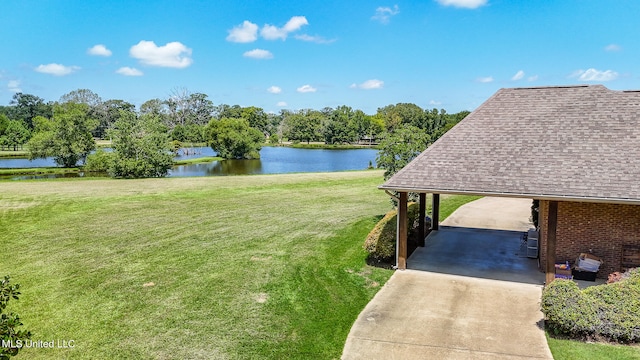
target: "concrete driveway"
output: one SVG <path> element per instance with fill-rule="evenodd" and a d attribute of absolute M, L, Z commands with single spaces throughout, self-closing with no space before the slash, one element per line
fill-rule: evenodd
<path fill-rule="evenodd" d="M 539 309 L 543 275 L 537 271 L 536 261 L 519 255 L 521 231 L 527 230 L 530 200 L 484 198 L 461 207 L 442 224 L 464 225 L 466 218 L 470 219 L 468 223 L 479 229 L 460 228 L 445 226 L 429 235 L 426 246 L 417 250 L 408 260 L 409 270 L 397 271 L 361 313 L 350 331 L 342 355 L 342 359 L 552 359 L 542 327 L 543 316 Z M 494 230 L 501 227 L 505 230 Z"/>

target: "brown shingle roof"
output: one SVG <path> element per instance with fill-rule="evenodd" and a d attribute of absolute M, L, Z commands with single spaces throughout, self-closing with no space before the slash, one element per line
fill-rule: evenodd
<path fill-rule="evenodd" d="M 512 88 L 500 90 L 380 187 L 382 189 L 419 192 L 485 194 L 561 200 L 601 201 L 616 203 L 640 203 L 640 92 L 612 91 L 601 85 L 586 86 L 526 88 Z"/>

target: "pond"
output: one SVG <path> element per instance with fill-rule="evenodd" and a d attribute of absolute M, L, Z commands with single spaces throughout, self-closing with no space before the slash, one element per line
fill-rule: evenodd
<path fill-rule="evenodd" d="M 378 150 L 372 149 L 302 149 L 286 147 L 264 147 L 260 152 L 261 158 L 257 160 L 228 160 L 205 163 L 174 166 L 170 171 L 169 177 L 212 176 L 286 173 L 307 172 L 329 172 L 367 169 L 370 164 L 374 166 Z M 31 161 L 27 159 L 0 159 L 0 168 L 37 167 L 56 166 L 52 159 L 39 159 Z M 209 147 L 199 147 L 182 150 L 175 160 L 181 160 L 206 156 L 216 156 L 215 152 Z M 29 179 L 58 177 L 81 176 L 76 174 L 60 175 L 10 176 L 14 179 Z"/>

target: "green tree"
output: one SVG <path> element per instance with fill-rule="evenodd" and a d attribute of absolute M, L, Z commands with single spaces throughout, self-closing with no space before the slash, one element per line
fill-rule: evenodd
<path fill-rule="evenodd" d="M 396 128 L 393 132 L 387 134 L 381 142 L 376 162 L 379 167 L 385 169 L 384 178 L 388 179 L 426 149 L 430 142 L 430 136 L 423 130 L 411 125 L 405 125 Z"/>
<path fill-rule="evenodd" d="M 4 146 L 11 147 L 15 152 L 19 147 L 21 148 L 28 141 L 30 136 L 30 132 L 22 120 L 10 120 L 3 133 L 0 137 L 0 143 L 4 148 Z"/>
<path fill-rule="evenodd" d="M 109 173 L 112 177 L 123 178 L 165 177 L 173 164 L 173 159 L 170 141 L 166 127 L 162 124 L 159 117 L 151 115 L 142 115 L 138 118 L 134 113 L 122 111 L 120 118 L 114 124 L 109 133 L 112 139 L 113 149 L 112 162 L 105 158 L 102 153 L 100 161 L 109 164 Z"/>
<path fill-rule="evenodd" d="M 0 340 L 4 343 L 0 348 L 0 360 L 6 360 L 13 356 L 17 355 L 25 340 L 31 338 L 31 332 L 24 330 L 17 329 L 23 325 L 18 315 L 14 313 L 6 313 L 7 304 L 11 299 L 18 300 L 21 293 L 19 291 L 19 284 L 11 285 L 9 276 L 5 276 L 0 282 Z"/>
<path fill-rule="evenodd" d="M 260 157 L 259 151 L 265 141 L 264 134 L 258 130 L 249 126 L 248 120 L 242 119 L 232 119 L 224 118 L 220 120 L 212 120 L 207 126 L 207 132 L 210 145 L 213 150 L 217 152 L 218 156 L 228 159 L 256 159 Z"/>
<path fill-rule="evenodd" d="M 296 112 L 290 112 L 286 113 L 283 122 L 283 135 L 290 140 L 306 141 L 307 143 L 318 140 L 322 138 L 321 131 L 321 127 L 326 118 L 322 112 L 315 110 L 307 109 Z"/>
<path fill-rule="evenodd" d="M 105 139 L 107 136 L 107 130 L 121 117 L 121 111 L 133 113 L 135 112 L 135 105 L 122 100 L 115 100 L 108 100 L 100 104 L 100 109 L 96 113 L 98 124 L 96 128 L 93 132 L 94 137 Z"/>
<path fill-rule="evenodd" d="M 0 135 L 1 137 L 4 133 L 9 123 L 9 119 L 5 114 L 1 113 L 0 114 Z"/>
<path fill-rule="evenodd" d="M 44 103 L 43 99 L 37 96 L 29 94 L 16 93 L 10 102 L 9 111 L 7 115 L 10 119 L 19 120 L 23 120 L 29 129 L 33 128 L 31 120 L 37 116 L 41 116 L 50 118 L 53 114 L 52 105 Z"/>
<path fill-rule="evenodd" d="M 425 130 L 428 127 L 426 123 L 427 119 L 426 115 L 423 109 L 416 105 L 411 103 L 399 103 L 395 105 L 389 105 L 383 108 L 379 108 L 377 113 L 384 119 L 387 130 L 391 133 L 395 128 L 404 124 L 408 124 Z"/>
<path fill-rule="evenodd" d="M 75 167 L 79 161 L 84 161 L 86 157 L 91 151 L 95 149 L 95 142 L 92 136 L 92 131 L 96 125 L 96 121 L 88 116 L 88 106 L 85 104 L 80 104 L 70 102 L 58 105 L 55 105 L 53 119 L 48 122 L 42 118 L 37 119 L 42 123 L 37 126 L 40 130 L 28 141 L 29 153 L 29 159 L 52 157 L 57 164 L 64 167 Z"/>
<path fill-rule="evenodd" d="M 214 107 L 214 116 L 216 119 L 231 118 L 242 118 L 242 109 L 239 105 L 235 105 L 231 106 L 227 104 L 221 104 Z"/>
<path fill-rule="evenodd" d="M 241 115 L 243 119 L 247 120 L 250 126 L 256 129 L 261 131 L 265 136 L 269 135 L 269 126 L 268 119 L 267 115 L 262 108 L 251 106 L 242 109 Z"/>
<path fill-rule="evenodd" d="M 346 106 L 340 106 L 334 110 L 326 109 L 322 112 L 328 113 L 327 118 L 324 124 L 323 132 L 325 143 L 330 144 L 335 144 L 350 143 L 356 141 L 358 136 L 357 133 L 357 126 L 355 120 L 356 115 L 350 107 Z"/>

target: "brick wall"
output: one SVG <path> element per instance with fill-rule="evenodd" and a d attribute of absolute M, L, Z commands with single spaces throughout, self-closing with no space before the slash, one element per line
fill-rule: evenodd
<path fill-rule="evenodd" d="M 634 244 L 640 246 L 640 205 L 624 205 L 572 202 L 558 202 L 558 214 L 556 256 L 556 262 L 563 262 L 568 260 L 573 265 L 576 258 L 582 252 L 591 253 L 602 258 L 604 262 L 597 276 L 605 279 L 609 273 L 620 270 L 622 251 L 622 245 Z M 540 214 L 539 218 L 540 230 L 540 259 L 541 268 L 545 269 L 546 259 L 546 238 L 549 201 L 540 201 Z"/>

